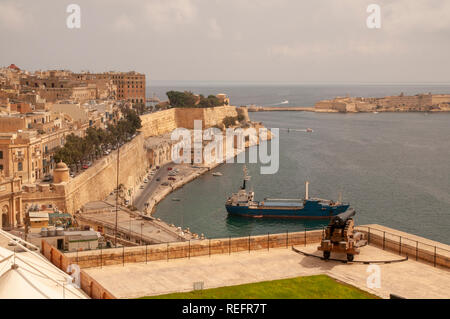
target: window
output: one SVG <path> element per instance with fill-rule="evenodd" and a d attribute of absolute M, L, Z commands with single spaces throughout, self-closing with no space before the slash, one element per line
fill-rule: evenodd
<path fill-rule="evenodd" d="M 0 164 L 0 171 L 4 170 L 3 169 L 3 164 Z"/>
<path fill-rule="evenodd" d="M 3 159 L 3 151 L 0 151 L 0 159 Z"/>
<path fill-rule="evenodd" d="M 22 171 L 23 169 L 23 163 L 22 162 L 18 162 L 18 171 Z"/>

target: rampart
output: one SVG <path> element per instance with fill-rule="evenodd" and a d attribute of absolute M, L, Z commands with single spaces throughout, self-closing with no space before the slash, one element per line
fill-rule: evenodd
<path fill-rule="evenodd" d="M 65 200 L 67 212 L 74 213 L 84 204 L 91 201 L 103 200 L 116 186 L 117 180 L 117 161 L 118 151 L 116 150 L 96 163 L 84 172 L 69 181 L 66 186 L 66 195 Z M 148 161 L 144 145 L 144 137 L 140 134 L 128 143 L 120 147 L 119 170 L 119 183 L 124 185 L 126 190 L 136 186 L 145 174 L 148 167 Z"/>
<path fill-rule="evenodd" d="M 120 147 L 119 172 L 119 184 L 123 184 L 127 190 L 136 187 L 144 177 L 150 164 L 150 155 L 144 146 L 145 138 L 166 134 L 179 127 L 193 129 L 195 120 L 202 120 L 204 128 L 221 124 L 224 118 L 228 116 L 237 117 L 239 112 L 248 120 L 248 111 L 231 106 L 210 108 L 195 108 L 171 109 L 141 116 L 142 126 L 140 133 L 131 141 Z M 71 179 L 68 183 L 55 184 L 48 190 L 38 189 L 23 193 L 27 203 L 34 203 L 41 204 L 54 203 L 59 209 L 73 214 L 88 202 L 102 200 L 116 187 L 117 163 L 117 149 L 110 154 L 95 162 L 93 166 Z"/>
<path fill-rule="evenodd" d="M 141 131 L 146 138 L 148 137 L 162 135 L 170 132 L 177 128 L 194 129 L 194 120 L 202 120 L 203 128 L 207 128 L 221 124 L 224 118 L 228 116 L 234 117 L 238 116 L 238 112 L 241 112 L 248 120 L 248 114 L 246 108 L 237 108 L 233 106 L 221 106 L 223 107 L 207 108 L 175 108 L 141 116 L 142 126 Z"/>

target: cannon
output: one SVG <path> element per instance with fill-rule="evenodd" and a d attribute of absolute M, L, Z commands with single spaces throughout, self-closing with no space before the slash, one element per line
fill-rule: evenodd
<path fill-rule="evenodd" d="M 323 234 L 321 244 L 318 248 L 318 250 L 323 251 L 323 256 L 325 260 L 329 260 L 331 252 L 342 253 L 346 253 L 348 261 L 353 261 L 355 255 L 360 253 L 359 248 L 367 244 L 362 233 L 354 231 L 354 222 L 353 217 L 356 213 L 353 208 L 349 208 L 344 212 L 333 217 L 330 221 Z"/>

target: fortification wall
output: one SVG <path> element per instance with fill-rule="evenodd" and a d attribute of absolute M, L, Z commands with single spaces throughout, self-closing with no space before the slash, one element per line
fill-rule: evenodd
<path fill-rule="evenodd" d="M 116 187 L 117 163 L 117 150 L 104 157 L 98 162 L 81 174 L 70 180 L 66 187 L 66 209 L 68 213 L 73 213 L 86 203 L 92 201 L 103 200 Z M 119 171 L 119 184 L 124 184 L 125 189 L 129 189 L 137 185 L 142 177 L 144 176 L 149 165 L 147 154 L 144 145 L 144 134 L 140 134 L 131 141 L 120 148 Z"/>
<path fill-rule="evenodd" d="M 148 114 L 141 116 L 141 123 L 142 127 L 140 130 L 145 138 L 153 136 L 163 135 L 164 134 L 173 131 L 177 127 L 176 120 L 176 109 L 171 109 Z"/>
<path fill-rule="evenodd" d="M 150 160 L 151 154 L 147 152 L 144 146 L 145 139 L 152 136 L 156 136 L 169 133 L 178 127 L 182 127 L 193 130 L 194 120 L 202 120 L 205 128 L 222 123 L 223 119 L 227 116 L 237 116 L 238 113 L 235 106 L 224 106 L 224 107 L 208 108 L 199 108 L 171 109 L 141 116 L 142 126 L 141 133 L 128 143 L 121 147 L 120 152 L 119 184 L 124 184 L 127 190 L 138 185 L 144 176 L 150 164 Z M 117 151 L 114 151 L 109 155 L 102 158 L 91 167 L 68 182 L 65 186 L 65 195 L 64 206 L 59 203 L 58 207 L 70 213 L 74 213 L 83 205 L 88 202 L 102 200 L 116 187 Z"/>
<path fill-rule="evenodd" d="M 222 106 L 224 107 L 209 108 L 203 109 L 204 111 L 203 116 L 203 120 L 205 127 L 212 127 L 212 126 L 221 124 L 224 118 L 228 116 L 231 117 L 237 117 L 238 113 L 236 107 L 230 106 Z"/>
<path fill-rule="evenodd" d="M 236 117 L 238 114 L 237 108 L 233 106 L 221 106 L 223 107 L 205 108 L 176 108 L 152 113 L 141 116 L 142 127 L 140 131 L 147 137 L 162 135 L 171 132 L 178 127 L 181 128 L 194 129 L 194 120 L 202 120 L 203 128 L 208 128 L 222 123 L 223 119 L 228 116 Z M 246 110 L 241 111 L 246 114 L 248 119 L 248 114 Z"/>

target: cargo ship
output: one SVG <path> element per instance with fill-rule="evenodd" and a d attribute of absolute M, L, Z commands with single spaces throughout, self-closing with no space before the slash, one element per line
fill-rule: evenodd
<path fill-rule="evenodd" d="M 331 200 L 327 200 L 318 198 L 309 198 L 309 182 L 305 183 L 305 199 L 288 199 L 266 198 L 262 201 L 254 201 L 254 191 L 247 191 L 247 185 L 250 180 L 250 176 L 248 176 L 246 167 L 244 165 L 244 176 L 243 183 L 240 189 L 237 193 L 233 193 L 227 200 L 225 206 L 229 215 L 241 216 L 257 218 L 287 218 L 310 219 L 329 219 L 347 210 L 350 205 L 339 201 L 335 202 Z"/>

